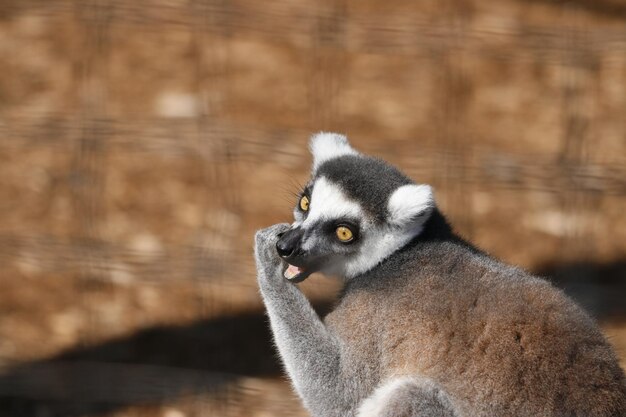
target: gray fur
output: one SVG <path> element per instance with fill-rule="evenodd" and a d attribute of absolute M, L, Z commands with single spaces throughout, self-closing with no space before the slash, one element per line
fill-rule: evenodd
<path fill-rule="evenodd" d="M 372 396 L 368 397 L 361 405 L 358 412 L 358 417 L 388 417 L 411 416 L 446 417 L 457 417 L 458 415 L 447 393 L 431 380 L 425 378 L 410 377 L 406 378 L 399 378 L 377 389 Z"/>
<path fill-rule="evenodd" d="M 285 263 L 276 255 L 275 246 L 280 234 L 294 229 L 285 223 L 257 231 L 255 252 L 260 290 L 267 309 L 276 344 L 288 374 L 305 407 L 316 417 L 389 417 L 393 416 L 486 417 L 626 417 L 626 380 L 613 352 L 593 320 L 567 297 L 545 281 L 493 259 L 454 234 L 441 213 L 435 207 L 409 242 L 357 276 L 343 277 L 345 285 L 335 309 L 322 322 L 298 287 L 284 278 Z M 337 183 L 379 223 L 385 223 L 384 208 L 376 199 L 387 201 L 393 189 L 405 184 L 395 171 L 380 167 L 385 163 L 352 154 L 330 158 L 326 151 L 309 187 L 321 174 Z M 338 245 L 327 244 L 321 251 L 332 251 Z M 357 186 L 359 175 L 363 175 L 364 188 Z M 355 255 L 338 253 L 333 260 Z M 376 235 L 365 229 L 363 239 Z M 359 251 L 361 246 L 353 246 L 351 251 Z"/>
<path fill-rule="evenodd" d="M 256 233 L 255 257 L 257 263 L 259 287 L 268 312 L 275 341 L 286 369 L 296 390 L 306 406 L 314 416 L 344 416 L 353 406 L 345 380 L 341 375 L 340 350 L 338 338 L 326 328 L 306 298 L 296 286 L 282 277 L 284 267 L 275 252 L 275 245 L 278 239 L 278 234 L 288 229 L 289 224 L 279 224 Z"/>
<path fill-rule="evenodd" d="M 412 183 L 410 179 L 394 167 L 381 160 L 363 155 L 351 155 L 329 160 L 320 166 L 314 174 L 314 180 L 320 177 L 325 177 L 337 184 L 350 196 L 361 203 L 372 217 L 380 222 L 384 221 L 387 215 L 386 205 L 392 193 L 401 186 Z"/>

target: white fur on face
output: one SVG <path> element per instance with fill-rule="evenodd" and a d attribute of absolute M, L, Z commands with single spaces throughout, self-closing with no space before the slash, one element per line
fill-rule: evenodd
<path fill-rule="evenodd" d="M 334 184 L 322 176 L 315 181 L 311 195 L 310 202 L 309 213 L 302 226 L 306 227 L 320 220 L 324 220 L 339 219 L 345 217 L 351 217 L 361 219 L 364 217 L 364 211 L 358 203 L 348 198 L 338 185 Z"/>
<path fill-rule="evenodd" d="M 421 225 L 417 227 L 412 227 L 408 229 L 400 229 L 386 224 L 380 225 L 369 224 L 361 234 L 360 238 L 362 242 L 358 255 L 345 262 L 343 274 L 345 278 L 349 279 L 361 274 L 370 270 L 387 258 L 392 254 L 403 247 L 417 235 L 422 231 Z"/>
<path fill-rule="evenodd" d="M 389 222 L 381 224 L 376 224 L 366 216 L 365 212 L 359 203 L 349 198 L 340 187 L 323 177 L 319 177 L 314 183 L 310 200 L 310 207 L 308 215 L 302 222 L 298 217 L 294 225 L 300 226 L 306 229 L 319 221 L 336 220 L 347 217 L 359 219 L 361 224 L 359 253 L 345 261 L 338 273 L 349 279 L 368 271 L 373 268 L 402 247 L 420 233 L 427 216 L 421 217 L 417 220 L 413 218 L 425 210 L 430 210 L 432 194 L 429 186 L 410 185 L 401 187 L 393 194 L 389 202 L 390 210 L 396 217 L 392 216 Z M 312 235 L 303 244 L 303 250 L 309 250 L 317 244 L 317 240 Z"/>
<path fill-rule="evenodd" d="M 352 258 L 344 264 L 344 272 L 345 278 L 351 278 L 371 269 L 395 252 L 403 247 L 422 231 L 423 226 L 434 206 L 432 188 L 427 185 L 408 184 L 397 189 L 391 196 L 388 203 L 389 217 L 386 223 L 381 225 L 370 223 L 365 225 L 361 238 L 362 243 L 358 256 Z"/>
<path fill-rule="evenodd" d="M 399 226 L 403 226 L 408 225 L 411 221 L 416 221 L 416 217 L 423 213 L 426 214 L 431 211 L 435 204 L 432 189 L 429 185 L 408 184 L 398 188 L 391 196 L 388 203 L 388 209 L 390 216 L 389 223 Z"/>
<path fill-rule="evenodd" d="M 339 186 L 329 181 L 324 177 L 320 177 L 314 183 L 311 195 L 309 212 L 307 217 L 300 225 L 306 229 L 318 221 L 339 219 L 347 217 L 356 218 L 362 220 L 364 217 L 364 211 L 360 205 L 346 196 Z M 310 250 L 317 242 L 314 237 L 309 237 L 304 243 L 303 250 Z"/>
<path fill-rule="evenodd" d="M 355 155 L 359 153 L 351 147 L 347 140 L 346 136 L 334 133 L 326 133 L 322 132 L 312 136 L 310 143 L 310 147 L 313 157 L 313 172 L 323 163 L 329 160 L 340 156 L 349 155 Z"/>

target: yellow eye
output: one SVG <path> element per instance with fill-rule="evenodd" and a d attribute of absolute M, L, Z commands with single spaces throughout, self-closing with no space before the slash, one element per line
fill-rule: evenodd
<path fill-rule="evenodd" d="M 303 196 L 300 200 L 299 205 L 301 210 L 306 211 L 308 211 L 309 207 L 309 200 L 307 196 Z"/>
<path fill-rule="evenodd" d="M 348 227 L 344 226 L 340 226 L 336 228 L 336 235 L 338 239 L 342 242 L 348 242 L 352 240 L 353 238 L 353 233 Z"/>

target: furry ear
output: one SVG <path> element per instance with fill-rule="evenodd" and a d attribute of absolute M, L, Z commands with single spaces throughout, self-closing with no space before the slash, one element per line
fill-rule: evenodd
<path fill-rule="evenodd" d="M 320 132 L 312 136 L 310 143 L 310 149 L 313 156 L 313 168 L 314 172 L 322 163 L 334 158 L 345 155 L 358 154 L 358 152 L 351 147 L 346 136 L 340 134 Z"/>
<path fill-rule="evenodd" d="M 389 223 L 400 227 L 412 224 L 419 225 L 425 222 L 435 206 L 433 191 L 431 186 L 427 185 L 408 184 L 400 187 L 393 192 L 388 202 Z"/>

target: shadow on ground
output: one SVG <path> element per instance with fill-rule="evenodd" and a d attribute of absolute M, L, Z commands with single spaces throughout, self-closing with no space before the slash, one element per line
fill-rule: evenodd
<path fill-rule="evenodd" d="M 548 279 L 556 286 L 562 289 L 595 317 L 605 319 L 615 319 L 622 320 L 626 319 L 626 260 L 620 260 L 615 262 L 603 264 L 599 263 L 583 262 L 564 264 L 545 265 L 537 269 L 536 273 Z"/>
<path fill-rule="evenodd" d="M 130 336 L 90 347 L 77 347 L 49 359 L 10 369 L 0 376 L 0 415 L 19 417 L 26 416 L 80 416 L 104 414 L 130 405 L 167 403 L 186 395 L 211 395 L 227 402 L 230 395 L 237 395 L 237 385 L 233 383 L 243 376 L 264 377 L 281 375 L 281 370 L 271 340 L 267 319 L 262 310 L 198 322 L 185 326 L 163 326 L 146 329 Z M 537 271 L 563 289 L 597 317 L 625 318 L 626 312 L 626 260 L 610 264 L 585 263 L 562 265 L 546 265 Z M 329 305 L 319 305 L 317 310 L 323 315 L 329 309 Z"/>
<path fill-rule="evenodd" d="M 536 3 L 542 3 L 551 6 L 565 6 L 571 9 L 578 9 L 596 14 L 597 15 L 618 18 L 622 18 L 626 17 L 626 5 L 620 0 L 531 0 Z"/>
<path fill-rule="evenodd" d="M 263 311 L 254 311 L 241 315 L 220 317 L 183 326 L 162 326 L 146 329 L 127 337 L 114 340 L 96 346 L 75 348 L 48 359 L 17 367 L 0 375 L 0 414 L 14 417 L 31 416 L 72 416 L 105 414 L 130 405 L 168 403 L 180 397 L 199 394 L 217 396 L 227 402 L 229 396 L 237 394 L 234 382 L 243 376 L 259 377 L 278 376 L 282 372 L 273 347 L 266 316 Z M 317 305 L 316 309 L 323 315 L 328 309 L 329 305 Z"/>

